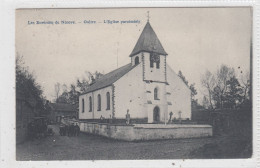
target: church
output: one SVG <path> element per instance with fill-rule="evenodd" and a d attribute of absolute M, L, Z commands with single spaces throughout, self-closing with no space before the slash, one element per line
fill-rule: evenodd
<path fill-rule="evenodd" d="M 95 121 L 101 118 L 109 119 L 122 120 L 126 118 L 126 113 L 130 114 L 131 121 L 135 123 L 161 123 L 168 122 L 169 118 L 174 119 L 174 118 L 184 120 L 191 119 L 191 91 L 167 63 L 167 57 L 170 57 L 164 49 L 160 41 L 148 20 L 130 56 L 130 63 L 108 73 L 93 82 L 84 93 L 79 96 L 79 120 Z"/>

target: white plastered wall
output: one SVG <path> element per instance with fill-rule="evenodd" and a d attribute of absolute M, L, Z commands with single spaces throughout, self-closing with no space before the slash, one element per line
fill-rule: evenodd
<path fill-rule="evenodd" d="M 80 96 L 79 99 L 79 119 L 100 119 L 101 115 L 106 118 L 108 118 L 112 117 L 112 110 L 113 106 L 112 101 L 112 86 L 109 86 L 102 89 L 97 90 L 93 92 L 88 93 Z M 106 93 L 109 92 L 110 94 L 110 108 L 108 111 L 107 106 L 107 98 Z M 96 110 L 98 109 L 98 94 L 100 94 L 101 98 L 101 109 L 100 111 Z M 90 113 L 89 108 L 89 99 L 90 95 L 92 98 L 92 110 Z M 82 111 L 82 101 L 83 97 L 85 101 L 85 109 L 83 113 Z"/>
<path fill-rule="evenodd" d="M 144 80 L 151 80 L 155 81 L 166 82 L 165 77 L 165 62 L 166 56 L 164 56 L 160 55 L 160 68 L 158 69 L 156 68 L 156 64 L 155 62 L 153 68 L 150 67 L 150 53 L 144 52 L 143 51 L 144 59 L 144 65 L 145 63 L 144 69 L 145 73 L 144 74 Z"/>
<path fill-rule="evenodd" d="M 135 64 L 135 58 L 138 57 L 139 57 L 139 63 L 143 62 L 142 61 L 142 54 L 140 53 L 131 57 L 131 63 L 133 67 Z"/>
<path fill-rule="evenodd" d="M 149 101 L 153 104 L 147 104 L 148 120 L 149 123 L 151 123 L 154 121 L 153 116 L 153 112 L 155 107 L 158 106 L 160 110 L 160 121 L 163 122 L 165 121 L 165 117 L 167 121 L 168 109 L 167 105 L 168 106 L 166 98 L 166 84 L 164 83 L 153 82 L 151 83 L 145 83 L 146 89 L 146 95 L 147 101 Z M 160 100 L 155 100 L 154 97 L 154 89 L 157 88 L 158 90 L 158 99 Z"/>
<path fill-rule="evenodd" d="M 147 113 L 145 107 L 144 101 L 145 97 L 144 98 L 145 89 L 142 72 L 142 65 L 141 63 L 131 70 L 117 81 L 114 83 L 115 89 L 115 116 L 117 119 L 124 118 L 127 112 L 127 108 L 129 111 L 131 118 L 145 118 L 147 117 Z"/>
<path fill-rule="evenodd" d="M 88 99 L 90 95 L 90 93 L 88 94 L 80 95 L 79 98 L 79 119 L 92 119 L 92 113 L 87 112 L 89 111 L 89 107 L 87 107 L 88 102 L 89 104 L 88 100 L 90 99 Z M 83 110 L 83 106 L 82 101 L 84 98 L 84 111 L 81 110 Z"/>
<path fill-rule="evenodd" d="M 173 112 L 173 114 L 172 118 L 179 118 L 179 111 L 181 111 L 181 118 L 183 119 L 187 119 L 187 118 L 191 119 L 191 91 L 173 70 L 167 64 L 167 80 L 169 84 L 168 86 L 167 84 L 166 91 L 171 94 L 167 94 L 167 101 L 171 103 L 173 105 L 168 105 L 168 118 L 170 112 Z"/>

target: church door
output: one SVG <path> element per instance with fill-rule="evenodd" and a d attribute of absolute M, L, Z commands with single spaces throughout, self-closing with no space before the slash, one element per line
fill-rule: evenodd
<path fill-rule="evenodd" d="M 159 122 L 160 120 L 160 110 L 158 106 L 156 106 L 153 111 L 153 121 L 155 122 Z"/>

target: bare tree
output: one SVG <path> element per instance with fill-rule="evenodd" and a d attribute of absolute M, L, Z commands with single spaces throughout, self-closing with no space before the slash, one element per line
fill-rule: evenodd
<path fill-rule="evenodd" d="M 220 108 L 223 108 L 223 104 L 226 92 L 227 92 L 227 82 L 233 77 L 235 77 L 235 74 L 234 69 L 229 67 L 225 65 L 221 65 L 220 69 L 217 70 L 216 79 L 216 85 L 214 89 L 214 97 L 218 104 L 219 104 Z"/>
<path fill-rule="evenodd" d="M 203 96 L 202 105 L 205 109 L 208 109 L 210 105 L 209 102 L 208 98 L 205 96 Z"/>
<path fill-rule="evenodd" d="M 215 77 L 211 72 L 207 70 L 203 76 L 202 74 L 201 81 L 202 86 L 204 86 L 207 90 L 207 95 L 206 95 L 208 98 L 211 110 L 212 108 L 213 110 L 213 105 L 212 101 L 213 93 L 216 81 Z"/>
<path fill-rule="evenodd" d="M 62 86 L 62 92 L 67 92 L 68 90 L 67 91 L 67 86 L 68 85 L 64 84 Z"/>
<path fill-rule="evenodd" d="M 221 65 L 221 67 L 217 70 L 215 74 L 212 73 L 208 71 L 202 76 L 201 81 L 202 86 L 206 88 L 207 89 L 207 93 L 206 95 L 208 99 L 210 104 L 210 108 L 213 108 L 213 106 L 216 108 L 232 107 L 232 108 L 236 107 L 237 103 L 241 103 L 241 89 L 240 84 L 237 79 L 235 73 L 234 68 L 229 67 L 225 65 Z M 245 87 L 246 94 L 249 86 L 244 81 Z"/>
<path fill-rule="evenodd" d="M 250 73 L 247 71 L 246 73 L 242 73 L 242 70 L 241 72 L 240 79 L 240 83 L 243 90 L 243 96 L 242 94 L 243 99 L 242 102 L 245 102 L 248 98 L 249 100 L 249 94 L 248 94 L 250 87 Z"/>
<path fill-rule="evenodd" d="M 55 89 L 56 101 L 58 99 L 60 94 L 61 86 L 59 82 L 58 81 L 55 85 Z"/>

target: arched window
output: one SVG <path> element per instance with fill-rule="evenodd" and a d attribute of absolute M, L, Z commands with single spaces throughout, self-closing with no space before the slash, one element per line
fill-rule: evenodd
<path fill-rule="evenodd" d="M 158 88 L 155 88 L 154 91 L 154 100 L 158 100 Z"/>
<path fill-rule="evenodd" d="M 159 69 L 160 67 L 160 62 L 158 60 L 156 63 L 156 68 Z"/>
<path fill-rule="evenodd" d="M 85 109 L 84 108 L 84 99 L 82 99 L 82 113 L 83 113 Z"/>
<path fill-rule="evenodd" d="M 138 55 L 135 59 L 135 65 L 139 64 L 139 58 Z"/>
<path fill-rule="evenodd" d="M 110 93 L 108 92 L 106 93 L 107 101 L 107 109 L 105 110 L 110 110 Z"/>
<path fill-rule="evenodd" d="M 89 100 L 89 112 L 92 112 L 92 99 L 90 95 Z"/>
<path fill-rule="evenodd" d="M 101 97 L 99 93 L 98 96 L 98 105 L 97 110 L 100 111 L 101 111 Z"/>
<path fill-rule="evenodd" d="M 150 67 L 153 68 L 154 64 L 153 66 L 154 63 L 152 54 L 150 54 Z"/>

